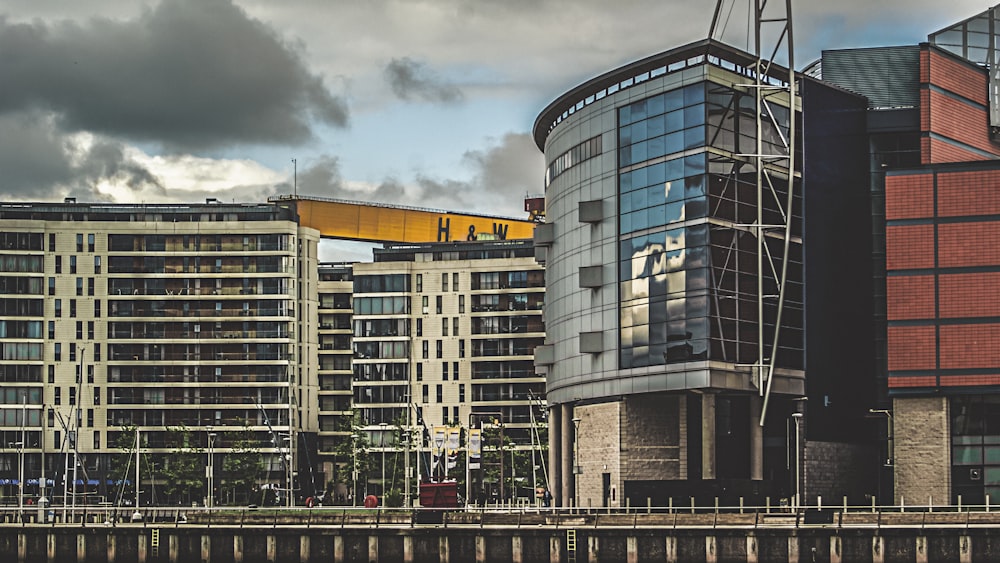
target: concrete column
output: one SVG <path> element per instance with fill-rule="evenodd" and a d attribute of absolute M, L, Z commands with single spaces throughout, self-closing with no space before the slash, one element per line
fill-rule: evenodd
<path fill-rule="evenodd" d="M 969 536 L 961 536 L 959 542 L 959 551 L 960 563 L 972 563 L 972 538 Z"/>
<path fill-rule="evenodd" d="M 753 533 L 749 533 L 746 538 L 746 563 L 759 563 L 758 546 L 757 539 Z"/>
<path fill-rule="evenodd" d="M 926 536 L 917 536 L 915 539 L 915 559 L 916 563 L 928 563 L 927 540 Z"/>
<path fill-rule="evenodd" d="M 797 563 L 800 561 L 799 554 L 799 538 L 794 535 L 788 537 L 787 541 L 788 543 L 788 559 L 789 563 Z"/>
<path fill-rule="evenodd" d="M 403 559 L 404 563 L 414 563 L 414 557 L 413 536 L 408 535 L 403 537 Z"/>
<path fill-rule="evenodd" d="M 137 553 L 138 559 L 138 563 L 146 563 L 148 559 L 149 539 L 146 534 L 140 534 L 138 537 Z M 85 561 L 85 550 L 83 551 L 84 557 L 80 557 L 79 544 L 78 546 L 78 557 L 77 561 L 80 562 Z"/>
<path fill-rule="evenodd" d="M 718 553 L 716 537 L 712 536 L 706 536 L 705 541 L 705 559 L 706 563 L 718 563 Z"/>
<path fill-rule="evenodd" d="M 170 563 L 177 563 L 179 559 L 179 538 L 175 535 L 169 535 L 168 538 L 168 559 Z M 113 536 L 109 536 L 108 540 L 110 546 L 110 542 Z"/>
<path fill-rule="evenodd" d="M 872 549 L 873 563 L 884 563 L 884 541 L 882 536 L 875 535 L 872 540 Z"/>
<path fill-rule="evenodd" d="M 115 563 L 116 559 L 116 543 L 117 535 L 113 534 L 109 534 L 107 538 L 107 563 Z"/>
<path fill-rule="evenodd" d="M 486 544 L 484 536 L 475 536 L 475 559 L 476 563 L 485 563 L 487 558 L 486 553 Z"/>
<path fill-rule="evenodd" d="M 302 534 L 300 537 L 300 544 L 299 548 L 300 554 L 300 561 L 307 562 L 311 560 L 310 553 L 311 546 L 310 543 L 310 536 L 306 534 Z"/>
<path fill-rule="evenodd" d="M 626 549 L 627 563 L 638 563 L 639 558 L 638 555 L 638 543 L 637 538 L 633 536 L 626 537 Z"/>
<path fill-rule="evenodd" d="M 201 536 L 200 546 L 201 558 L 201 563 L 210 563 L 211 559 L 211 537 L 206 534 Z"/>
<path fill-rule="evenodd" d="M 244 539 L 242 535 L 236 534 L 233 538 L 233 553 L 234 563 L 243 563 Z"/>
<path fill-rule="evenodd" d="M 17 533 L 17 553 L 18 563 L 26 563 L 27 557 L 27 539 L 25 533 Z"/>
<path fill-rule="evenodd" d="M 520 535 L 515 532 L 511 539 L 512 555 L 512 563 L 523 563 L 523 550 L 522 539 Z"/>
<path fill-rule="evenodd" d="M 445 534 L 439 538 L 439 563 L 450 563 L 450 559 L 449 544 L 447 536 Z"/>
<path fill-rule="evenodd" d="M 763 480 L 763 430 L 759 423 L 762 405 L 762 398 L 756 395 L 751 395 L 750 400 L 750 418 L 749 422 L 750 454 L 750 476 L 751 480 Z"/>
<path fill-rule="evenodd" d="M 841 563 L 842 559 L 842 540 L 840 536 L 834 535 L 830 537 L 829 554 L 829 559 L 830 563 Z"/>
<path fill-rule="evenodd" d="M 575 476 L 573 472 L 573 426 L 572 422 L 573 414 L 573 404 L 563 404 L 560 408 L 562 417 L 561 432 L 561 452 L 563 453 L 561 461 L 561 497 L 559 505 L 565 507 L 575 505 Z"/>
<path fill-rule="evenodd" d="M 86 536 L 83 534 L 78 534 L 76 544 L 76 554 L 78 562 L 83 562 L 87 560 L 86 553 Z M 145 548 L 143 540 L 145 539 L 145 535 L 139 535 L 139 550 L 140 563 L 144 563 L 145 559 Z"/>
<path fill-rule="evenodd" d="M 56 539 L 55 535 L 50 531 L 46 536 L 46 547 L 47 561 L 50 563 L 55 563 L 56 559 Z"/>
<path fill-rule="evenodd" d="M 374 562 L 378 561 L 378 536 L 368 536 L 368 557 L 369 561 Z M 445 563 L 443 560 L 441 563 Z"/>
<path fill-rule="evenodd" d="M 716 457 L 715 453 L 716 445 L 716 398 L 714 394 L 708 393 L 702 395 L 702 479 L 715 479 L 716 475 Z"/>
<path fill-rule="evenodd" d="M 560 537 L 556 536 L 552 536 L 550 539 L 550 563 L 561 563 L 561 541 Z"/>
<path fill-rule="evenodd" d="M 588 538 L 588 543 L 587 547 L 588 551 L 587 560 L 590 561 L 596 562 L 600 561 L 600 557 L 599 538 L 595 535 L 590 535 Z"/>
<path fill-rule="evenodd" d="M 561 473 L 562 461 L 561 438 L 561 409 L 557 408 L 552 408 L 548 410 L 548 431 L 549 453 L 548 467 L 550 468 L 550 480 L 549 485 L 551 494 L 555 497 L 554 499 L 553 506 L 562 506 L 562 477 Z"/>
<path fill-rule="evenodd" d="M 266 555 L 265 555 L 267 563 L 277 563 L 277 554 L 276 537 L 272 535 L 268 535 L 266 538 Z"/>
<path fill-rule="evenodd" d="M 334 563 L 345 563 L 345 548 L 344 544 L 343 537 L 339 535 L 335 535 L 333 538 L 333 557 Z"/>
<path fill-rule="evenodd" d="M 678 563 L 678 559 L 677 538 L 672 536 L 667 536 L 665 539 L 665 557 L 666 563 Z"/>

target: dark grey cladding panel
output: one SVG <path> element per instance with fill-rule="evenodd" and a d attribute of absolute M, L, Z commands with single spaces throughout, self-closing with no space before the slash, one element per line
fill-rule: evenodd
<path fill-rule="evenodd" d="M 868 98 L 870 108 L 886 108 L 919 107 L 919 57 L 920 49 L 918 45 L 904 46 L 824 51 L 822 55 L 822 80 L 860 94 Z"/>

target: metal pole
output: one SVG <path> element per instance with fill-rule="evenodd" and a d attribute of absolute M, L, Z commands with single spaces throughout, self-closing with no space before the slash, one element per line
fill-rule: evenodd
<path fill-rule="evenodd" d="M 358 476 L 359 478 L 358 463 L 357 434 L 351 434 L 352 458 L 352 506 L 357 506 L 357 498 L 359 489 L 358 486 Z"/>
<path fill-rule="evenodd" d="M 208 461 L 207 468 L 208 494 L 206 500 L 206 506 L 211 509 L 214 505 L 214 441 L 216 434 L 212 432 L 213 428 L 212 426 L 206 426 L 208 442 Z"/>
<path fill-rule="evenodd" d="M 802 460 L 801 427 L 801 421 L 803 417 L 803 413 L 797 412 L 792 414 L 795 427 L 795 479 L 794 502 L 794 509 L 799 510 L 801 499 L 801 464 Z"/>
<path fill-rule="evenodd" d="M 26 443 L 26 433 L 25 426 L 27 421 L 26 416 L 27 411 L 26 406 L 27 396 L 23 394 L 22 406 L 21 439 L 19 450 L 19 470 L 18 503 L 20 518 L 23 519 L 24 476 L 24 459 Z"/>
<path fill-rule="evenodd" d="M 578 432 L 581 418 L 577 417 L 572 419 L 572 422 L 574 426 L 573 445 L 573 482 L 574 506 L 579 508 L 579 488 L 577 475 L 581 473 L 579 469 Z"/>

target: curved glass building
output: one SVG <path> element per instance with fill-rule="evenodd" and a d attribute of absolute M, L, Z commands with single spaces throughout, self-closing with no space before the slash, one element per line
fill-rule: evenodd
<path fill-rule="evenodd" d="M 781 262 L 787 245 L 771 226 L 784 225 L 789 169 L 786 147 L 791 112 L 799 110 L 786 91 L 770 94 L 762 122 L 763 153 L 786 155 L 765 161 L 769 176 L 783 180 L 759 192 L 754 158 L 758 150 L 754 77 L 756 57 L 708 39 L 662 53 L 605 73 L 571 90 L 545 108 L 534 124 L 534 138 L 546 159 L 546 224 L 536 230 L 537 257 L 546 264 L 546 345 L 536 350 L 536 368 L 546 374 L 550 417 L 550 451 L 558 500 L 564 506 L 619 506 L 689 502 L 689 496 L 710 504 L 714 498 L 789 496 L 789 426 L 795 398 L 804 396 L 802 206 L 799 173 L 795 172 L 785 294 L 766 424 L 760 425 L 762 403 L 757 366 L 769 363 L 778 319 L 778 290 L 771 264 Z M 763 77 L 764 84 L 780 85 L 788 72 Z"/>

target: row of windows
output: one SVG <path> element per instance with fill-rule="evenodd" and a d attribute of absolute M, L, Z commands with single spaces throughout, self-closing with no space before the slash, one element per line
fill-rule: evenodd
<path fill-rule="evenodd" d="M 24 277 L 0 276 L 0 294 L 25 295 L 43 295 L 43 290 L 44 278 L 40 277 Z"/>
<path fill-rule="evenodd" d="M 0 232 L 0 249 L 9 250 L 43 250 L 43 233 L 15 232 Z"/>
<path fill-rule="evenodd" d="M 385 275 L 359 275 L 354 278 L 354 293 L 360 293 L 409 292 L 409 276 L 405 274 L 387 274 Z"/>
<path fill-rule="evenodd" d="M 41 299 L 27 299 L 5 298 L 0 298 L 0 316 L 42 316 L 44 313 L 44 301 Z"/>
<path fill-rule="evenodd" d="M 581 163 L 602 153 L 602 136 L 596 136 L 581 143 L 573 147 L 553 160 L 546 169 L 545 178 L 545 185 L 546 187 L 556 178 L 567 170 Z"/>
<path fill-rule="evenodd" d="M 356 297 L 353 302 L 354 310 L 355 314 L 365 315 L 392 314 L 409 314 L 409 300 L 406 296 L 384 297 Z"/>
<path fill-rule="evenodd" d="M 288 249 L 289 236 L 282 234 L 234 235 L 147 235 L 113 234 L 108 236 L 108 251 L 140 252 L 163 251 L 175 252 L 188 250 L 225 252 L 240 251 L 282 251 Z M 91 246 L 90 252 L 93 252 L 93 235 L 88 235 Z"/>
<path fill-rule="evenodd" d="M 69 274 L 78 274 L 78 260 L 77 256 L 72 255 L 68 257 Z M 63 256 L 59 255 L 55 255 L 53 258 L 54 262 L 54 274 L 63 274 Z M 93 256 L 93 273 L 98 274 L 102 272 L 102 256 Z"/>
<path fill-rule="evenodd" d="M 44 270 L 44 256 L 40 255 L 27 255 L 5 254 L 0 256 L 0 272 L 7 273 L 42 273 Z"/>
<path fill-rule="evenodd" d="M 231 256 L 214 258 L 195 256 L 153 256 L 111 256 L 108 260 L 108 273 L 113 274 L 154 273 L 273 273 L 288 272 L 294 258 L 287 256 Z"/>
<path fill-rule="evenodd" d="M 0 342 L 0 359 L 7 360 L 43 360 L 43 345 L 40 343 L 26 343 L 22 342 L 14 343 Z"/>

